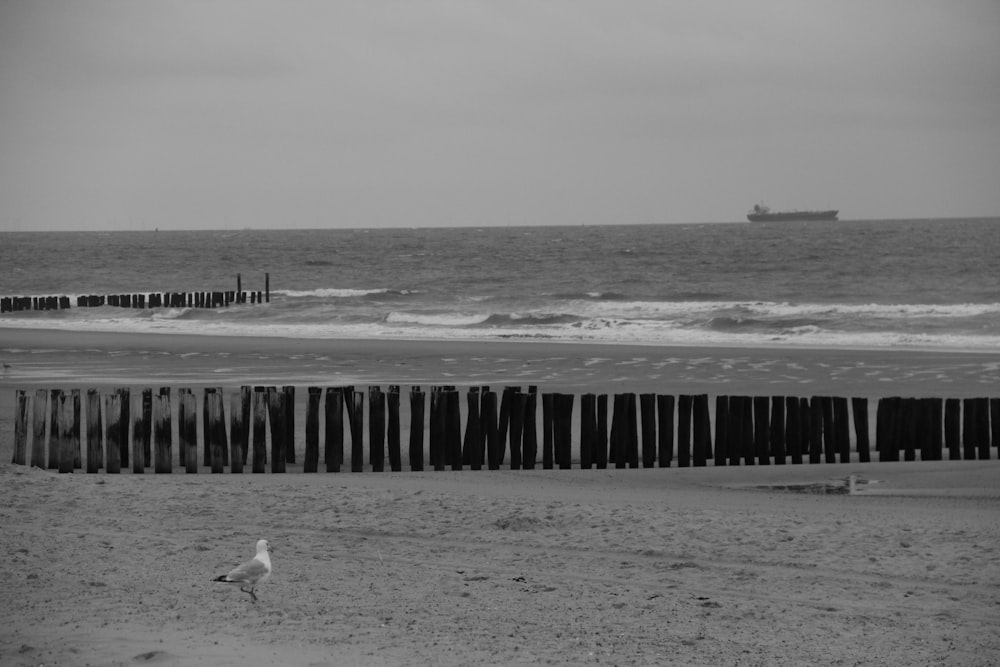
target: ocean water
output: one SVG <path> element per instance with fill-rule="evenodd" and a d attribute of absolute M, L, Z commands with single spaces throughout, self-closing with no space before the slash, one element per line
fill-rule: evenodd
<path fill-rule="evenodd" d="M 778 346 L 1000 350 L 1000 218 L 952 220 L 845 221 L 834 223 L 803 223 L 336 230 L 161 231 L 0 234 L 0 296 L 70 295 L 75 307 L 63 311 L 3 313 L 0 327 L 336 338 L 531 340 L 671 345 Z M 235 289 L 238 273 L 246 290 L 264 290 L 265 273 L 270 273 L 271 303 L 215 309 L 166 309 L 76 308 L 76 295 L 224 290 Z"/>

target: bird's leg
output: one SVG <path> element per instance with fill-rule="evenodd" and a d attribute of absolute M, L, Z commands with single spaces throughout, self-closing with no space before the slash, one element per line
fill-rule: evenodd
<path fill-rule="evenodd" d="M 249 592 L 251 596 L 254 603 L 258 600 L 255 594 L 254 589 L 252 586 Z"/>

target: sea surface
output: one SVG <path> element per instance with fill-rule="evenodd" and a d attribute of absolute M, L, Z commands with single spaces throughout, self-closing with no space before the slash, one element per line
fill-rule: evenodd
<path fill-rule="evenodd" d="M 0 233 L 0 296 L 70 296 L 74 307 L 59 311 L 0 314 L 0 327 L 326 338 L 525 340 L 635 344 L 955 349 L 1000 352 L 1000 218 L 950 220 L 843 221 L 834 223 L 802 223 L 389 229 Z M 179 308 L 137 309 L 76 307 L 76 295 L 233 290 L 240 273 L 244 290 L 264 290 L 266 273 L 270 275 L 271 303 L 214 309 Z"/>

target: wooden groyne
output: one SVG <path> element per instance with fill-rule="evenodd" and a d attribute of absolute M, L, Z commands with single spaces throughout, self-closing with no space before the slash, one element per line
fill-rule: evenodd
<path fill-rule="evenodd" d="M 9 312 L 61 310 L 76 307 L 80 308 L 111 307 L 137 309 L 164 308 L 220 308 L 243 304 L 261 304 L 270 302 L 270 275 L 265 273 L 265 289 L 261 291 L 243 291 L 241 274 L 237 276 L 237 288 L 233 290 L 127 293 L 77 295 L 75 299 L 69 296 L 12 296 L 0 297 L 0 314 Z"/>
<path fill-rule="evenodd" d="M 187 471 L 282 473 L 296 463 L 297 447 L 303 447 L 302 472 L 325 472 L 402 471 L 405 463 L 409 470 L 625 468 L 826 464 L 873 461 L 990 460 L 998 455 L 994 448 L 1000 447 L 1000 398 L 882 398 L 874 405 L 875 425 L 870 429 L 868 399 L 839 397 L 731 396 L 636 394 L 539 394 L 536 387 L 506 386 L 499 394 L 488 387 L 469 387 L 462 410 L 461 393 L 453 386 L 431 387 L 429 395 L 416 385 L 410 388 L 405 402 L 400 386 L 369 386 L 367 394 L 354 387 L 308 387 L 304 401 L 297 401 L 295 386 L 244 386 L 232 392 L 227 421 L 223 388 L 203 388 L 200 430 L 195 392 L 187 388 L 132 391 L 127 386 L 102 395 L 90 388 L 83 403 L 80 389 L 15 391 L 13 462 L 68 472 L 79 470 L 172 473 L 175 465 Z M 295 414 L 304 414 L 304 436 L 299 440 Z M 81 448 L 81 432 L 86 434 L 86 449 Z"/>

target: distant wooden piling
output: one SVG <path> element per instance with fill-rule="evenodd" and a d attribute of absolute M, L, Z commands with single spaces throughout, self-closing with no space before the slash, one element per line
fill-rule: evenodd
<path fill-rule="evenodd" d="M 870 444 L 869 427 L 868 402 L 866 398 L 854 397 L 852 400 L 852 409 L 855 427 L 856 448 L 860 462 L 870 462 Z"/>
<path fill-rule="evenodd" d="M 801 432 L 802 432 L 800 400 L 796 397 L 786 397 L 785 402 L 785 434 L 786 452 L 790 460 L 793 465 L 802 464 Z"/>
<path fill-rule="evenodd" d="M 653 393 L 642 393 L 639 397 L 639 404 L 641 428 L 641 456 L 642 468 L 652 468 L 655 464 L 657 449 L 656 428 L 656 414 L 655 405 L 657 396 Z"/>
<path fill-rule="evenodd" d="M 553 440 L 556 465 L 561 469 L 570 469 L 572 465 L 572 440 L 571 436 L 574 395 L 558 393 L 554 395 L 553 404 L 554 413 L 553 424 Z"/>
<path fill-rule="evenodd" d="M 677 439 L 676 443 L 677 451 L 677 461 L 678 467 L 691 467 L 692 421 L 692 414 L 693 398 L 691 395 L 683 394 L 678 397 L 677 406 L 678 406 L 677 421 Z"/>
<path fill-rule="evenodd" d="M 709 409 L 709 396 L 702 394 L 692 397 L 693 457 L 693 464 L 697 467 L 704 467 L 712 456 L 712 444 L 711 421 Z"/>
<path fill-rule="evenodd" d="M 460 394 L 456 389 L 452 388 L 445 392 L 446 409 L 445 438 L 447 452 L 446 459 L 452 470 L 463 470 L 462 455 L 462 436 L 460 406 Z"/>
<path fill-rule="evenodd" d="M 849 416 L 848 401 L 846 397 L 832 397 L 832 409 L 835 431 L 834 439 L 835 441 L 835 449 L 841 463 L 847 463 L 851 462 Z"/>
<path fill-rule="evenodd" d="M 483 451 L 482 442 L 483 430 L 480 418 L 480 411 L 481 399 L 479 387 L 470 387 L 466 395 L 467 417 L 463 444 L 462 459 L 464 464 L 469 466 L 471 470 L 481 470 L 483 462 Z"/>
<path fill-rule="evenodd" d="M 48 469 L 54 470 L 58 470 L 60 465 L 59 461 L 61 456 L 59 439 L 60 427 L 59 420 L 61 412 L 60 400 L 61 401 L 62 390 L 56 389 L 50 390 L 49 403 L 49 410 L 50 408 L 48 435 L 49 442 L 48 455 Z"/>
<path fill-rule="evenodd" d="M 715 401 L 715 421 L 714 444 L 714 466 L 721 466 L 727 465 L 728 461 L 729 429 L 729 418 L 730 414 L 729 405 L 729 397 L 725 395 L 718 395 Z"/>
<path fill-rule="evenodd" d="M 87 444 L 86 469 L 87 473 L 97 473 L 103 461 L 103 449 L 102 445 L 103 433 L 103 425 L 101 411 L 101 395 L 97 389 L 89 389 L 87 393 L 87 429 L 86 438 Z"/>
<path fill-rule="evenodd" d="M 944 419 L 944 427 L 945 445 L 949 452 L 949 460 L 960 460 L 962 452 L 961 428 L 962 424 L 961 419 L 962 404 L 960 399 L 949 398 L 945 400 Z"/>
<path fill-rule="evenodd" d="M 522 467 L 529 470 L 535 469 L 537 462 L 537 430 L 536 426 L 537 404 L 537 387 L 531 386 L 524 398 L 522 426 Z"/>
<path fill-rule="evenodd" d="M 773 462 L 776 465 L 783 465 L 786 461 L 786 419 L 785 415 L 786 405 L 786 400 L 784 396 L 772 396 L 771 401 L 770 426 L 770 449 Z"/>
<path fill-rule="evenodd" d="M 308 388 L 308 393 L 305 420 L 305 446 L 303 468 L 303 473 L 318 473 L 319 453 L 319 408 L 322 395 L 322 388 L 314 386 Z"/>
<path fill-rule="evenodd" d="M 344 391 L 345 401 L 348 407 L 348 413 L 351 430 L 352 442 L 352 453 L 351 468 L 352 472 L 363 472 L 364 468 L 364 392 L 356 392 L 353 387 L 347 387 Z"/>
<path fill-rule="evenodd" d="M 594 453 L 597 431 L 596 408 L 596 395 L 589 393 L 580 396 L 580 469 L 591 469 L 594 464 Z"/>
<path fill-rule="evenodd" d="M 519 386 L 511 395 L 510 405 L 509 424 L 510 466 L 512 470 L 522 469 L 523 453 L 522 446 L 524 419 L 524 411 L 526 400 L 526 394 L 522 393 Z"/>
<path fill-rule="evenodd" d="M 553 469 L 554 465 L 554 451 L 553 428 L 554 417 L 553 400 L 553 394 L 549 393 L 545 393 L 542 397 L 543 415 L 543 469 Z"/>
<path fill-rule="evenodd" d="M 753 412 L 753 447 L 755 459 L 758 465 L 765 465 L 770 463 L 770 398 L 766 396 L 754 396 L 752 400 Z"/>
<path fill-rule="evenodd" d="M 608 394 L 599 394 L 597 397 L 597 438 L 595 446 L 596 447 L 594 456 L 595 464 L 598 469 L 607 469 L 608 461 Z"/>

